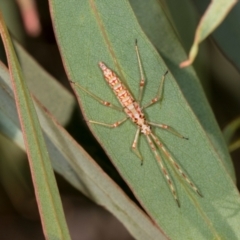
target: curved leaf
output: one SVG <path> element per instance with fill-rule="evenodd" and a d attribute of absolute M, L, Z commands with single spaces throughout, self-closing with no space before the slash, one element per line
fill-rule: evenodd
<path fill-rule="evenodd" d="M 240 19 L 239 21 L 240 13 L 240 5 L 239 0 L 237 3 L 226 17 L 219 27 L 212 33 L 212 36 L 217 45 L 224 54 L 237 69 L 239 72 L 240 70 L 240 58 L 238 52 L 239 54 L 240 48 L 239 41 L 240 37 L 239 32 L 239 25 Z M 198 11 L 199 11 L 201 15 L 204 11 L 208 2 L 207 0 L 204 0 L 200 1 L 194 1 L 194 5 L 195 4 Z"/>
<path fill-rule="evenodd" d="M 237 2 L 236 0 L 224 1 L 226 0 L 213 0 L 209 5 L 203 16 L 200 21 L 195 34 L 194 42 L 190 50 L 188 59 L 180 64 L 180 67 L 186 67 L 190 65 L 194 60 L 197 54 L 198 50 L 198 45 L 210 34 L 218 27 L 232 8 Z"/>
<path fill-rule="evenodd" d="M 237 118 L 231 122 L 224 128 L 223 133 L 225 140 L 229 146 L 229 151 L 231 152 L 239 148 L 240 148 L 240 141 L 239 139 L 232 141 L 232 139 L 236 132 L 240 127 L 240 117 Z"/>

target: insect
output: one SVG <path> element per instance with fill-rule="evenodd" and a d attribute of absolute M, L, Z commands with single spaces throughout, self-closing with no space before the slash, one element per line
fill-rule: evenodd
<path fill-rule="evenodd" d="M 151 127 L 158 127 L 164 129 L 177 136 L 184 139 L 188 139 L 183 136 L 179 133 L 173 128 L 169 126 L 164 124 L 151 122 L 147 120 L 143 111 L 146 108 L 151 106 L 156 103 L 161 101 L 163 93 L 163 87 L 166 75 L 167 75 L 168 71 L 166 71 L 161 80 L 156 96 L 149 102 L 145 105 L 141 107 L 141 102 L 143 94 L 145 83 L 145 78 L 143 73 L 143 69 L 138 47 L 136 39 L 135 45 L 135 49 L 141 78 L 139 88 L 139 95 L 137 101 L 133 96 L 127 88 L 115 73 L 102 62 L 99 62 L 99 66 L 101 70 L 106 81 L 114 93 L 122 107 L 121 108 L 108 102 L 103 100 L 86 89 L 77 83 L 70 81 L 74 84 L 87 94 L 103 105 L 120 111 L 124 111 L 126 114 L 125 118 L 112 124 L 105 123 L 99 122 L 92 120 L 86 120 L 92 124 L 96 124 L 111 128 L 115 128 L 122 124 L 129 119 L 136 125 L 137 129 L 132 145 L 132 150 L 138 157 L 141 161 L 141 166 L 143 162 L 143 158 L 138 148 L 138 142 L 140 133 L 145 136 L 150 147 L 156 159 L 167 182 L 173 196 L 179 207 L 180 207 L 180 203 L 178 199 L 174 184 L 166 168 L 163 163 L 162 159 L 158 152 L 158 148 L 163 152 L 167 160 L 169 161 L 179 174 L 187 183 L 191 188 L 194 191 L 200 196 L 202 197 L 201 193 L 195 185 L 184 172 L 178 164 L 173 158 L 171 154 L 163 144 L 152 131 Z"/>

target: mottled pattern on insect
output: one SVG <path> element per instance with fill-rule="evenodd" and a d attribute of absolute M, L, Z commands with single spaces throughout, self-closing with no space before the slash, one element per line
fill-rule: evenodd
<path fill-rule="evenodd" d="M 134 99 L 130 92 L 128 90 L 112 70 L 106 67 L 105 63 L 100 62 L 99 65 L 101 69 L 103 72 L 105 78 L 109 85 L 113 90 L 113 91 L 124 109 L 125 112 L 132 121 L 136 124 L 137 124 L 143 134 L 149 135 L 151 132 L 150 126 L 146 122 L 144 114 L 141 109 L 139 105 Z"/>
<path fill-rule="evenodd" d="M 195 185 L 184 172 L 174 159 L 168 150 L 152 131 L 150 126 L 158 127 L 164 129 L 177 136 L 184 139 L 187 139 L 170 126 L 164 124 L 151 122 L 146 119 L 143 110 L 148 107 L 156 103 L 161 101 L 163 93 L 163 87 L 166 75 L 167 75 L 168 71 L 163 75 L 156 95 L 150 102 L 143 106 L 140 105 L 142 99 L 144 86 L 145 86 L 145 80 L 143 72 L 142 65 L 138 48 L 137 41 L 135 47 L 140 74 L 141 77 L 139 89 L 139 95 L 137 100 L 135 99 L 127 88 L 115 73 L 102 62 L 99 62 L 99 66 L 103 73 L 105 79 L 117 98 L 122 107 L 121 108 L 101 99 L 78 84 L 73 82 L 72 83 L 76 84 L 80 89 L 91 96 L 100 103 L 104 105 L 121 111 L 123 110 L 126 114 L 125 118 L 112 124 L 104 123 L 91 120 L 88 120 L 89 123 L 101 125 L 106 127 L 115 128 L 129 119 L 137 126 L 137 130 L 132 144 L 132 149 L 141 161 L 143 164 L 143 158 L 138 148 L 138 142 L 140 133 L 144 134 L 151 149 L 162 171 L 171 191 L 174 198 L 179 206 L 180 206 L 175 187 L 167 170 L 163 163 L 162 159 L 158 152 L 157 147 L 163 152 L 167 159 L 172 165 L 179 174 L 189 185 L 198 195 L 202 196 L 201 194 Z"/>

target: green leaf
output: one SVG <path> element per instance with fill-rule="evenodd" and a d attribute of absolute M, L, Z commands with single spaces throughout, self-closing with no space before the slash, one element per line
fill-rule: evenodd
<path fill-rule="evenodd" d="M 226 17 L 219 27 L 212 33 L 212 36 L 214 40 L 217 44 L 216 44 L 224 54 L 237 69 L 239 72 L 240 68 L 240 59 L 239 54 L 238 54 L 240 50 L 239 39 L 240 39 L 239 30 L 240 4 L 238 0 L 238 2 Z M 200 13 L 203 13 L 205 9 L 208 2 L 207 0 L 202 0 L 204 1 L 195 1 L 196 6 Z M 235 88 L 236 90 L 236 85 Z"/>
<path fill-rule="evenodd" d="M 142 211 L 137 205 L 132 203 L 130 199 L 126 195 L 105 173 L 85 151 L 72 138 L 59 124 L 50 113 L 46 110 L 48 106 L 44 106 L 35 100 L 35 105 L 44 134 L 48 150 L 54 170 L 61 175 L 77 189 L 86 195 L 90 199 L 114 213 L 117 218 L 122 221 L 131 234 L 137 239 L 156 239 L 158 238 L 165 239 L 162 233 Z M 10 76 L 6 69 L 0 64 L 0 128 L 8 137 L 12 142 L 16 142 L 16 137 L 19 147 L 24 145 L 23 138 L 19 129 L 19 122 L 16 108 L 10 83 Z M 26 181 L 26 175 L 15 161 L 14 166 L 17 170 L 14 176 L 8 174 L 2 174 L 1 178 L 5 177 L 4 180 L 13 179 L 21 179 L 21 183 Z M 29 193 L 23 185 L 21 187 L 24 197 L 29 199 Z M 9 163 L 2 163 L 1 167 L 5 166 L 10 164 Z M 18 201 L 16 207 L 22 207 Z M 13 197 L 15 192 L 9 195 Z M 65 95 L 63 92 L 62 99 Z M 40 75 L 45 74 L 40 72 Z M 8 155 L 13 156 L 8 153 Z"/>
<path fill-rule="evenodd" d="M 50 161 L 39 124 L 31 97 L 25 82 L 24 81 L 20 67 L 12 45 L 11 40 L 3 20 L 2 15 L 0 15 L 0 30 L 8 61 L 9 69 L 11 75 L 15 98 L 22 130 L 23 131 L 25 144 L 27 151 L 34 186 L 43 228 L 46 239 L 70 239 L 67 226 L 65 220 L 61 202 Z"/>
<path fill-rule="evenodd" d="M 69 120 L 75 106 L 75 100 L 71 93 L 67 90 L 60 84 L 49 74 L 39 65 L 35 62 L 33 58 L 21 47 L 21 45 L 14 41 L 14 46 L 18 55 L 22 70 L 28 86 L 31 92 L 35 97 L 39 101 L 45 106 L 47 106 L 48 111 L 50 111 L 53 116 L 57 119 L 60 124 L 65 125 Z"/>
<path fill-rule="evenodd" d="M 235 176 L 232 163 L 226 156 L 228 155 L 228 151 L 226 144 L 218 127 L 211 109 L 199 81 L 195 71 L 191 68 L 180 69 L 178 66 L 181 60 L 187 56 L 179 41 L 176 41 L 175 31 L 172 30 L 172 25 L 168 20 L 164 13 L 166 10 L 162 8 L 158 1 L 154 0 L 150 0 L 147 2 L 133 0 L 135 1 L 131 1 L 131 5 L 143 30 L 161 55 L 174 77 L 189 105 L 200 123 L 205 130 L 206 133 L 214 148 L 216 148 L 220 158 L 231 175 L 234 180 Z M 203 72 L 204 68 L 200 68 L 201 72 Z"/>
<path fill-rule="evenodd" d="M 236 133 L 239 128 L 240 130 L 240 117 L 239 117 L 237 118 L 231 122 L 224 128 L 223 133 L 225 140 L 229 146 L 229 151 L 231 152 L 239 148 L 240 148 L 240 139 L 232 141 L 233 137 Z"/>
<path fill-rule="evenodd" d="M 193 44 L 190 50 L 188 59 L 180 64 L 180 67 L 185 67 L 191 65 L 194 60 L 198 52 L 198 45 L 209 35 L 219 26 L 229 12 L 237 2 L 236 0 L 231 0 L 227 1 L 223 0 L 214 0 L 216 1 L 211 1 L 211 2 L 208 7 L 201 19 L 197 28 L 196 31 Z"/>
<path fill-rule="evenodd" d="M 97 64 L 101 60 L 113 69 L 136 97 L 138 92 L 140 79 L 134 45 L 134 40 L 138 40 L 140 53 L 147 79 L 147 83 L 142 103 L 147 103 L 155 96 L 161 77 L 167 69 L 171 70 L 164 87 L 164 97 L 161 104 L 157 104 L 146 110 L 147 117 L 152 121 L 170 125 L 185 136 L 190 137 L 189 141 L 180 139 L 161 129 L 153 130 L 168 148 L 193 181 L 198 186 L 204 197 L 201 198 L 191 191 L 182 179 L 167 165 L 176 186 L 181 205 L 181 209 L 177 207 L 166 182 L 144 136 L 142 136 L 139 146 L 144 159 L 144 164 L 140 167 L 140 161 L 131 150 L 131 146 L 137 127 L 129 121 L 115 129 L 110 129 L 100 126 L 88 124 L 91 130 L 132 190 L 145 210 L 169 238 L 174 239 L 231 239 L 239 236 L 238 225 L 240 218 L 240 214 L 235 212 L 233 218 L 226 220 L 228 215 L 232 215 L 232 209 L 239 207 L 240 201 L 238 192 L 229 173 L 231 169 L 230 164 L 225 164 L 230 161 L 226 146 L 219 152 L 215 146 L 221 146 L 223 142 L 221 138 L 212 113 L 203 115 L 210 112 L 206 103 L 206 111 L 200 101 L 207 102 L 197 80 L 191 83 L 191 78 L 197 79 L 193 69 L 185 72 L 179 71 L 178 66 L 163 53 L 173 50 L 178 60 L 182 56 L 183 50 L 175 37 L 175 46 L 170 45 L 167 41 L 173 34 L 171 29 L 159 33 L 165 39 L 165 45 L 158 49 L 165 61 L 159 55 L 139 25 L 128 1 L 71 1 L 71 3 L 55 0 L 51 0 L 51 10 L 56 35 L 63 59 L 69 78 L 103 99 L 117 105 L 118 103 L 113 93 L 107 85 Z M 124 118 L 125 114 L 103 106 L 79 89 L 75 88 L 82 109 L 86 119 L 107 123 L 113 123 Z M 166 21 L 165 15 L 157 18 Z M 187 81 L 183 78 L 188 75 Z M 201 115 L 201 119 L 196 118 Z"/>

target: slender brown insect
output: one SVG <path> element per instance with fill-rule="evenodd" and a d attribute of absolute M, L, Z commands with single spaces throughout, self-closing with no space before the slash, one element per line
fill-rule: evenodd
<path fill-rule="evenodd" d="M 165 154 L 166 158 L 172 165 L 177 171 L 180 175 L 199 196 L 203 197 L 195 185 L 188 177 L 181 168 L 168 151 L 163 144 L 151 130 L 151 126 L 162 128 L 183 139 L 187 139 L 171 127 L 167 125 L 148 121 L 145 117 L 143 110 L 148 107 L 156 103 L 161 101 L 163 90 L 164 81 L 168 71 L 166 71 L 162 78 L 157 94 L 149 103 L 143 106 L 140 105 L 142 99 L 144 86 L 145 86 L 145 80 L 143 72 L 142 64 L 139 53 L 138 46 L 136 41 L 135 47 L 139 68 L 141 78 L 140 83 L 138 100 L 136 101 L 130 92 L 127 88 L 112 70 L 107 67 L 103 62 L 99 62 L 99 66 L 103 73 L 104 77 L 108 84 L 111 88 L 122 106 L 122 108 L 114 105 L 109 102 L 103 100 L 87 90 L 80 85 L 74 82 L 79 88 L 99 102 L 105 106 L 113 108 L 117 110 L 124 111 L 127 116 L 123 119 L 112 124 L 104 123 L 91 120 L 88 120 L 89 123 L 101 125 L 106 127 L 115 128 L 129 119 L 137 126 L 137 130 L 132 144 L 132 149 L 141 161 L 141 165 L 143 163 L 143 159 L 141 154 L 138 148 L 138 142 L 140 133 L 144 134 L 146 137 L 149 145 L 162 171 L 172 193 L 172 194 L 178 205 L 180 208 L 180 205 L 174 185 L 167 170 L 164 165 L 162 159 L 157 150 L 157 146 Z"/>

